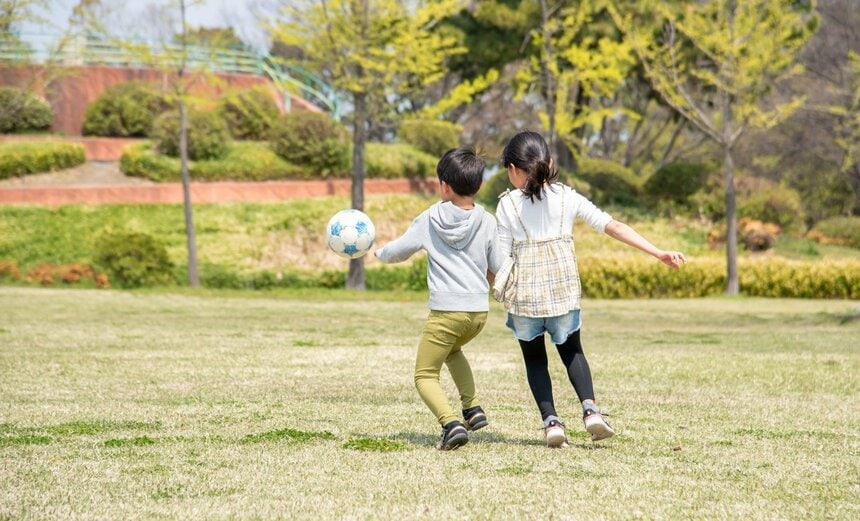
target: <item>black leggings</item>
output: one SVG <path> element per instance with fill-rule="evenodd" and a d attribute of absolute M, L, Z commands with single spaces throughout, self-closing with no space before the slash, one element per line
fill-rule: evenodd
<path fill-rule="evenodd" d="M 552 415 L 557 416 L 554 404 L 551 381 L 548 369 L 548 362 L 543 334 L 529 341 L 519 340 L 526 368 L 528 382 L 537 405 L 540 410 L 543 420 Z M 594 393 L 591 373 L 580 342 L 580 330 L 570 335 L 564 343 L 556 345 L 558 352 L 567 370 L 569 379 L 575 390 L 580 402 L 589 399 L 594 401 Z"/>

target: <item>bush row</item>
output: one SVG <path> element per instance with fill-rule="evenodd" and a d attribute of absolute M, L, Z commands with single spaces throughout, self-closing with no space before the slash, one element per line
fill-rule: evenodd
<path fill-rule="evenodd" d="M 698 259 L 686 265 L 676 272 L 659 263 L 639 259 L 607 260 L 601 257 L 580 258 L 583 293 L 588 298 L 691 298 L 723 295 L 725 287 L 725 263 L 718 259 Z M 741 293 L 748 296 L 790 298 L 860 299 L 860 261 L 828 261 L 806 262 L 769 259 L 765 260 L 744 260 L 739 263 Z M 211 268 L 201 275 L 203 285 L 216 288 L 259 289 L 282 287 L 309 287 L 342 288 L 345 284 L 345 272 L 327 271 L 315 274 L 301 274 L 295 273 L 278 275 L 268 272 L 240 275 L 225 268 Z M 426 257 L 405 266 L 386 266 L 366 270 L 366 287 L 372 290 L 426 290 Z"/>
<path fill-rule="evenodd" d="M 37 142 L 10 142 L 0 143 L 0 179 L 73 167 L 82 164 L 86 161 L 84 148 L 81 144 L 47 141 Z"/>
<path fill-rule="evenodd" d="M 646 262 L 630 259 L 581 258 L 580 262 L 584 296 L 596 298 L 674 297 L 679 298 L 712 296 L 722 294 L 725 287 L 725 263 L 720 259 L 699 259 L 689 263 L 676 272 L 657 262 Z M 851 299 L 860 298 L 860 261 L 826 261 L 806 262 L 777 259 L 744 259 L 739 262 L 740 290 L 743 295 L 763 297 L 824 298 Z"/>
<path fill-rule="evenodd" d="M 284 179 L 318 179 L 322 177 L 319 172 L 309 169 L 304 165 L 298 166 L 283 159 L 264 143 L 252 142 L 232 142 L 227 147 L 226 153 L 222 158 L 189 162 L 189 171 L 192 179 L 199 181 L 260 181 Z M 367 178 L 387 178 L 420 177 L 431 175 L 435 171 L 436 159 L 407 145 L 369 143 L 367 153 Z M 126 175 L 145 178 L 158 182 L 177 182 L 180 178 L 180 163 L 178 159 L 157 153 L 150 144 L 142 143 L 126 147 L 121 157 L 120 168 Z M 330 176 L 337 178 L 349 178 L 349 169 Z"/>
<path fill-rule="evenodd" d="M 588 298 L 691 298 L 723 295 L 725 284 L 725 265 L 720 259 L 696 259 L 677 272 L 659 263 L 633 258 L 608 260 L 602 257 L 580 257 L 583 293 Z M 30 269 L 27 276 L 22 278 L 14 262 L 0 262 L 0 281 L 24 281 L 36 284 L 49 285 L 55 282 L 71 283 L 87 277 L 94 279 L 96 287 L 109 287 L 108 278 L 120 287 L 140 287 L 172 284 L 182 279 L 175 266 L 166 258 L 162 246 L 140 233 L 128 238 L 110 235 L 103 238 L 96 264 L 106 275 L 98 273 L 95 268 L 79 265 L 59 267 L 41 265 Z M 860 299 L 860 261 L 829 261 L 807 262 L 768 259 L 764 260 L 742 260 L 739 267 L 741 293 L 748 296 L 783 298 Z M 215 265 L 202 265 L 200 272 L 201 282 L 205 287 L 227 289 L 319 288 L 344 288 L 346 275 L 344 271 L 330 270 L 313 273 L 263 271 L 252 273 L 240 273 L 228 267 Z M 366 287 L 371 290 L 426 290 L 426 257 L 407 265 L 372 268 L 366 270 Z M 136 247 L 142 254 L 128 255 Z"/>
<path fill-rule="evenodd" d="M 176 108 L 176 103 L 170 100 L 166 93 L 154 83 L 136 81 L 115 84 L 105 90 L 87 107 L 83 122 L 83 135 L 110 137 L 152 137 L 156 119 L 165 112 Z M 238 91 L 229 91 L 219 101 L 215 115 L 235 139 L 252 140 L 267 139 L 269 130 L 278 118 L 280 111 L 268 87 L 258 86 Z"/>

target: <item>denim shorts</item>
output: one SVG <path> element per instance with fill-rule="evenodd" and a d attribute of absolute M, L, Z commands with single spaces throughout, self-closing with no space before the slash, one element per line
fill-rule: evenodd
<path fill-rule="evenodd" d="M 581 328 L 580 310 L 573 310 L 564 315 L 552 317 L 542 317 L 538 318 L 518 316 L 509 313 L 506 324 L 514 333 L 517 339 L 525 341 L 533 340 L 545 332 L 549 333 L 553 343 L 558 344 L 564 343 L 570 335 Z"/>

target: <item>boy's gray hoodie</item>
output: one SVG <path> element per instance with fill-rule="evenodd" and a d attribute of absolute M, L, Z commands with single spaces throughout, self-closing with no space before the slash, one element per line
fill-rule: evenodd
<path fill-rule="evenodd" d="M 488 299 L 489 284 L 486 278 L 487 272 L 496 273 L 504 261 L 499 247 L 496 220 L 479 205 L 470 210 L 461 209 L 450 202 L 439 202 L 415 218 L 407 231 L 400 237 L 376 251 L 375 255 L 385 263 L 402 262 L 423 248 L 428 253 L 428 286 L 430 291 L 429 306 L 431 310 L 479 312 L 489 310 Z"/>

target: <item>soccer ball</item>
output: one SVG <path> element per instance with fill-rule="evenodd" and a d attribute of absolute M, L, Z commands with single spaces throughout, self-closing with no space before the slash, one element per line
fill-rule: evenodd
<path fill-rule="evenodd" d="M 347 209 L 339 212 L 330 219 L 327 226 L 327 244 L 332 251 L 341 256 L 352 259 L 364 256 L 374 243 L 375 235 L 375 228 L 369 217 L 361 211 L 354 209 Z"/>

